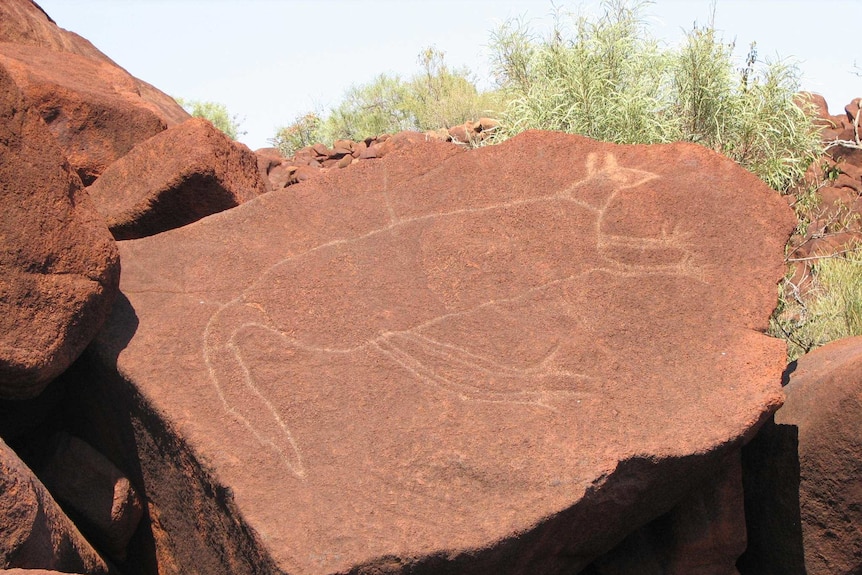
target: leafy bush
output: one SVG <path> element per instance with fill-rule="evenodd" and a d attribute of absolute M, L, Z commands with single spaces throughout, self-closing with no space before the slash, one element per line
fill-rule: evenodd
<path fill-rule="evenodd" d="M 274 138 L 269 141 L 282 152 L 281 153 L 288 157 L 292 155 L 299 149 L 320 142 L 319 136 L 322 122 L 319 116 L 313 112 L 309 112 L 296 118 L 293 123 L 278 130 Z"/>
<path fill-rule="evenodd" d="M 499 94 L 492 92 L 480 93 L 468 70 L 452 70 L 445 64 L 444 53 L 429 47 L 419 56 L 422 72 L 405 81 L 397 76 L 380 75 L 370 83 L 350 88 L 341 102 L 322 118 L 318 114 L 309 113 L 301 116 L 288 126 L 280 128 L 270 141 L 288 155 L 304 145 L 319 142 L 329 144 L 338 139 L 362 140 L 369 137 L 406 130 L 430 130 L 450 127 L 484 115 L 499 104 Z"/>
<path fill-rule="evenodd" d="M 862 246 L 855 246 L 846 252 L 823 258 L 813 267 L 810 287 L 802 294 L 792 286 L 782 285 L 784 292 L 778 311 L 772 318 L 771 333 L 788 340 L 788 356 L 791 361 L 815 348 L 837 339 L 862 334 Z"/>
<path fill-rule="evenodd" d="M 799 77 L 796 67 L 780 62 L 759 64 L 753 44 L 744 68 L 735 70 L 732 56 L 734 45 L 723 43 L 712 26 L 694 28 L 687 33 L 684 45 L 677 50 L 663 48 L 648 32 L 640 13 L 645 3 L 610 0 L 603 3 L 604 14 L 595 21 L 575 17 L 571 35 L 559 13 L 550 37 L 539 41 L 526 25 L 516 21 L 505 24 L 493 35 L 494 73 L 501 88 L 508 94 L 509 103 L 502 117 L 504 137 L 532 128 L 564 131 L 619 143 L 697 142 L 729 156 L 777 190 L 786 191 L 822 151 L 818 131 L 812 122 L 814 111 L 810 102 L 795 102 Z"/>
<path fill-rule="evenodd" d="M 203 118 L 208 120 L 217 128 L 234 140 L 239 136 L 246 133 L 239 131 L 240 123 L 236 115 L 231 115 L 224 104 L 209 101 L 187 100 L 180 98 L 176 98 L 176 101 L 194 117 Z"/>

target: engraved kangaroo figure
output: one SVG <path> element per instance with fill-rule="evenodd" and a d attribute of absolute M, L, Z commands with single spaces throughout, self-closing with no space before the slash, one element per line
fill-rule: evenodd
<path fill-rule="evenodd" d="M 547 397 L 568 391 L 542 389 L 544 381 L 589 378 L 585 375 L 563 371 L 553 362 L 559 346 L 552 342 L 546 355 L 529 366 L 508 366 L 422 332 L 428 326 L 470 313 L 499 314 L 501 305 L 516 302 L 525 295 L 539 292 L 562 282 L 577 280 L 584 269 L 553 269 L 557 275 L 540 285 L 530 287 L 503 285 L 493 297 L 482 292 L 488 279 L 480 274 L 467 287 L 473 298 L 455 309 L 431 309 L 416 305 L 414 292 L 378 281 L 385 273 L 367 267 L 364 274 L 349 273 L 347 267 L 327 270 L 337 278 L 357 277 L 381 292 L 379 300 L 395 310 L 410 309 L 396 321 L 354 310 L 347 301 L 342 313 L 318 319 L 315 325 L 308 318 L 313 305 L 300 297 L 280 311 L 268 307 L 267 287 L 280 283 L 282 291 L 291 293 L 301 280 L 303 256 L 351 254 L 350 247 L 407 225 L 422 224 L 436 218 L 471 217 L 474 212 L 494 214 L 494 210 L 552 201 L 570 202 L 594 214 L 596 250 L 592 266 L 604 261 L 609 271 L 628 274 L 653 273 L 684 273 L 679 265 L 635 266 L 614 260 L 613 247 L 632 244 L 644 249 L 663 249 L 676 238 L 631 238 L 605 235 L 601 230 L 605 212 L 619 190 L 635 188 L 660 176 L 642 170 L 619 167 L 613 155 L 606 155 L 601 163 L 595 153 L 586 159 L 587 177 L 552 195 L 502 204 L 394 221 L 389 227 L 352 239 L 335 241 L 272 266 L 236 298 L 220 307 L 209 320 L 204 335 L 204 358 L 213 386 L 226 411 L 244 425 L 262 446 L 269 448 L 297 478 L 305 478 L 306 470 L 299 445 L 276 407 L 260 391 L 242 356 L 239 341 L 243 333 L 261 329 L 278 336 L 287 344 L 316 352 L 344 354 L 371 348 L 418 379 L 458 395 L 462 400 L 532 405 L 551 409 Z M 501 381 L 516 381 L 520 379 L 532 382 L 538 389 L 489 387 Z M 331 323 L 328 331 L 337 334 L 322 343 L 313 339 L 321 321 Z M 434 369 L 443 362 L 455 366 L 458 376 L 445 375 Z M 325 291 L 323 298 L 348 297 Z M 378 260 L 387 261 L 388 253 L 381 253 Z M 546 268 L 561 264 L 548 261 Z M 396 237 L 390 245 L 400 245 Z M 467 257 L 482 257 L 470 252 Z"/>

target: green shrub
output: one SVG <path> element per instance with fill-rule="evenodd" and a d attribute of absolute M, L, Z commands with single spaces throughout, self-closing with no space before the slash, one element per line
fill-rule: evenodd
<path fill-rule="evenodd" d="M 594 21 L 583 17 L 574 18 L 571 35 L 560 13 L 549 37 L 538 41 L 528 28 L 518 21 L 506 23 L 493 35 L 494 75 L 509 99 L 503 116 L 503 138 L 531 128 L 566 131 L 617 143 L 697 142 L 727 155 L 780 191 L 786 191 L 821 151 L 819 134 L 812 122 L 813 105 L 793 100 L 798 92 L 798 69 L 783 62 L 758 64 L 753 46 L 744 68 L 734 69 L 732 44 L 723 43 L 712 26 L 692 28 L 680 49 L 664 49 L 649 33 L 640 13 L 646 2 L 604 1 L 604 14 Z"/>
<path fill-rule="evenodd" d="M 500 105 L 498 92 L 479 92 L 468 70 L 453 70 L 446 65 L 443 52 L 428 47 L 420 56 L 421 72 L 404 81 L 401 77 L 382 74 L 370 83 L 351 87 L 341 102 L 321 117 L 311 113 L 301 116 L 288 126 L 279 128 L 275 137 L 269 140 L 289 156 L 302 145 L 319 142 L 329 144 L 338 139 L 350 139 L 356 141 L 382 134 L 410 130 L 422 131 L 446 128 L 479 118 Z M 318 121 L 309 129 L 308 119 L 311 115 Z"/>
<path fill-rule="evenodd" d="M 319 116 L 311 111 L 305 114 L 297 117 L 294 122 L 287 126 L 279 128 L 275 136 L 270 139 L 270 143 L 281 151 L 281 153 L 287 157 L 291 156 L 299 149 L 320 142 L 320 130 L 322 122 Z"/>
<path fill-rule="evenodd" d="M 217 128 L 234 140 L 239 136 L 246 133 L 239 131 L 240 123 L 236 115 L 231 115 L 224 104 L 209 101 L 187 100 L 180 98 L 175 98 L 176 101 L 194 117 L 203 118 L 208 120 Z"/>
<path fill-rule="evenodd" d="M 771 333 L 788 341 L 788 356 L 791 361 L 815 348 L 834 340 L 849 336 L 862 335 L 862 246 L 855 246 L 845 252 L 820 259 L 813 267 L 810 287 L 802 294 L 791 285 L 784 285 L 780 306 L 772 320 Z"/>

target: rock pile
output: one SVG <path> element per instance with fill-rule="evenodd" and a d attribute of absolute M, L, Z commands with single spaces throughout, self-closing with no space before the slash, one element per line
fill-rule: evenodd
<path fill-rule="evenodd" d="M 167 230 L 250 199 L 268 190 L 251 151 L 230 141 L 208 123 L 192 120 L 171 98 L 128 74 L 81 37 L 61 29 L 31 0 L 11 0 L 0 4 L 0 197 L 4 205 L 0 231 L 0 432 L 5 443 L 0 443 L 0 569 L 27 568 L 91 574 L 113 572 L 126 561 L 127 548 L 145 517 L 145 502 L 139 494 L 140 483 L 118 467 L 79 435 L 87 435 L 87 424 L 73 431 L 68 423 L 79 416 L 67 410 L 76 394 L 62 379 L 101 327 L 117 298 L 120 269 L 117 249 L 108 226 L 119 236 L 129 237 Z"/>
<path fill-rule="evenodd" d="M 798 363 L 783 407 L 784 344 L 764 335 L 783 269 L 783 248 L 796 220 L 779 196 L 727 159 L 695 145 L 616 146 L 558 133 L 527 132 L 497 146 L 469 147 L 494 131 L 487 118 L 439 133 L 406 133 L 305 148 L 289 159 L 264 149 L 255 154 L 185 112 L 164 94 L 127 74 L 85 40 L 60 28 L 31 0 L 0 3 L 0 193 L 5 205 L 0 234 L 0 564 L 2 572 L 161 575 L 188 573 L 629 575 L 672 573 L 858 573 L 858 554 L 859 346 L 857 339 L 826 348 Z M 860 191 L 856 148 L 835 147 L 827 169 L 835 186 Z M 858 100 L 845 119 L 824 117 L 843 140 L 859 118 Z M 792 534 L 768 523 L 789 516 Z"/>
<path fill-rule="evenodd" d="M 705 564 L 713 572 L 729 572 L 744 543 L 738 449 L 781 402 L 780 375 L 784 368 L 784 344 L 763 334 L 783 269 L 783 247 L 795 221 L 778 195 L 730 161 L 695 145 L 617 146 L 557 133 L 527 132 L 502 144 L 467 151 L 451 143 L 421 142 L 342 170 L 334 170 L 175 230 L 120 244 L 125 298 L 88 353 L 100 396 L 131 385 L 126 397 L 103 406 L 129 414 L 135 437 L 124 451 L 136 450 L 151 507 L 157 509 L 163 544 L 180 573 L 202 563 L 211 571 L 237 572 L 265 556 L 281 571 L 301 574 L 415 572 L 554 574 L 582 570 L 643 526 L 641 534 L 594 567 L 604 574 L 643 555 L 684 568 Z M 153 447 L 164 434 L 173 434 L 204 467 L 163 460 Z M 643 546 L 664 521 L 684 532 L 697 525 L 698 538 L 672 541 L 665 550 Z M 191 524 L 186 500 L 201 501 L 214 483 L 228 502 Z M 233 539 L 233 520 L 258 537 Z M 178 500 L 175 485 L 191 485 L 192 495 Z M 706 182 L 705 193 L 694 198 L 689 190 Z M 723 244 L 722 240 L 749 246 L 745 253 Z"/>
<path fill-rule="evenodd" d="M 811 267 L 819 257 L 831 255 L 850 248 L 862 240 L 862 148 L 862 115 L 860 111 L 861 98 L 855 99 L 845 107 L 845 115 L 829 115 L 826 100 L 813 93 L 810 97 L 819 111 L 818 123 L 823 129 L 822 135 L 823 141 L 828 147 L 825 154 L 811 165 L 802 185 L 795 193 L 796 200 L 815 204 L 809 209 L 811 222 L 791 239 L 791 251 L 789 257 L 795 268 L 792 281 L 803 289 L 811 275 Z M 813 188 L 817 190 L 812 194 L 808 191 Z"/>
<path fill-rule="evenodd" d="M 859 503 L 862 496 L 862 336 L 830 343 L 802 357 L 791 369 L 785 404 L 746 449 L 746 509 L 749 516 L 749 550 L 741 559 L 742 574 L 773 575 L 804 573 L 811 575 L 852 575 L 862 571 L 862 508 Z"/>
<path fill-rule="evenodd" d="M 317 144 L 302 148 L 289 158 L 284 158 L 277 149 L 272 148 L 257 150 L 261 161 L 261 172 L 268 177 L 271 189 L 281 189 L 289 185 L 301 182 L 334 168 L 344 168 L 361 160 L 381 158 L 390 152 L 403 146 L 426 141 L 439 141 L 474 146 L 486 141 L 500 125 L 496 120 L 489 118 L 481 118 L 475 122 L 469 121 L 452 128 L 426 132 L 403 132 L 392 135 L 388 134 L 368 138 L 362 141 L 338 140 L 330 148 L 323 144 Z"/>

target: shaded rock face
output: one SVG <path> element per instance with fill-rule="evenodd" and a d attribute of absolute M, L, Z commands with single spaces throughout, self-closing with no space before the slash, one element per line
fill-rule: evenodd
<path fill-rule="evenodd" d="M 217 485 L 225 506 L 258 535 L 253 545 L 289 573 L 574 573 L 623 540 L 628 533 L 676 507 L 741 444 L 780 403 L 784 344 L 763 335 L 783 270 L 783 247 L 795 219 L 774 192 L 730 161 L 695 145 L 616 146 L 558 133 L 527 132 L 503 144 L 465 152 L 448 143 L 419 144 L 280 190 L 177 230 L 121 244 L 124 300 L 92 349 L 95 358 L 133 385 L 142 405 L 162 420 L 159 431 L 137 425 L 140 446 L 162 433 L 178 434 L 203 467 L 185 484 Z M 162 530 L 176 540 L 207 537 L 190 532 L 184 509 L 157 480 L 167 462 L 142 459 L 144 480 Z M 189 556 L 175 558 L 178 571 L 195 564 Z"/>
<path fill-rule="evenodd" d="M 37 108 L 55 136 L 74 169 L 85 184 L 89 184 L 112 162 L 123 155 L 139 142 L 190 117 L 174 100 L 147 83 L 133 77 L 97 49 L 86 39 L 60 28 L 31 0 L 7 0 L 0 7 L 0 61 L 15 78 L 29 105 Z"/>
<path fill-rule="evenodd" d="M 744 573 L 770 574 L 849 575 L 862 572 L 862 449 L 862 336 L 830 343 L 800 358 L 786 388 L 787 402 L 775 415 L 774 424 L 766 427 L 764 437 L 759 436 L 748 448 L 752 461 L 768 463 L 750 467 L 751 499 L 766 501 L 761 507 L 752 506 L 749 518 L 754 546 L 746 553 Z M 779 468 L 782 473 L 772 473 L 773 468 Z"/>
<path fill-rule="evenodd" d="M 94 575 L 108 573 L 108 567 L 62 511 L 41 483 L 5 443 L 0 440 L 0 568 L 51 569 L 67 573 L 78 572 Z"/>
<path fill-rule="evenodd" d="M 82 527 L 91 539 L 112 557 L 121 561 L 126 558 L 126 548 L 142 516 L 143 508 L 141 501 L 128 479 L 110 461 L 81 439 L 61 432 L 55 439 L 54 448 L 43 468 L 38 472 L 40 478 L 56 499 L 65 506 L 83 523 Z"/>
<path fill-rule="evenodd" d="M 32 398 L 75 360 L 102 324 L 116 295 L 119 278 L 119 261 L 114 241 L 83 190 L 79 178 L 72 173 L 55 141 L 36 110 L 27 107 L 11 76 L 0 63 L 0 199 L 3 205 L 3 216 L 0 220 L 0 362 L 0 397 L 7 399 Z"/>
<path fill-rule="evenodd" d="M 734 564 L 746 548 L 746 538 L 740 453 L 736 452 L 700 486 L 679 503 L 674 509 L 631 534 L 619 545 L 592 564 L 582 575 L 739 575 Z"/>
<path fill-rule="evenodd" d="M 86 190 L 105 219 L 116 239 L 130 239 L 148 236 L 193 222 L 205 216 L 234 207 L 267 191 L 254 154 L 246 146 L 234 142 L 206 120 L 195 118 L 162 132 L 138 145 L 122 158 L 114 163 Z"/>

